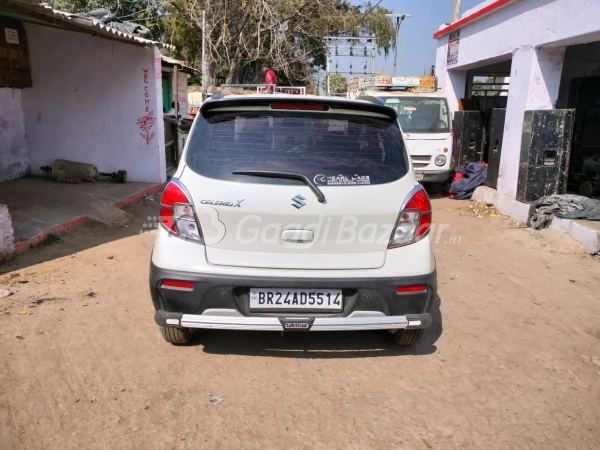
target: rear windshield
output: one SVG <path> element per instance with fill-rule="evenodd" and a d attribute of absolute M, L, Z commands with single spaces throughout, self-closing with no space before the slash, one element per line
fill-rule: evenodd
<path fill-rule="evenodd" d="M 199 114 L 189 141 L 187 155 L 187 164 L 193 171 L 208 177 L 234 181 L 284 184 L 297 183 L 293 180 L 271 179 L 234 175 L 234 171 L 263 170 L 288 172 L 306 176 L 318 185 L 335 186 L 380 184 L 395 181 L 406 174 L 407 168 L 404 145 L 397 122 L 393 120 L 341 114 L 271 111 L 237 111 L 233 112 L 214 112 L 204 116 Z"/>
<path fill-rule="evenodd" d="M 442 98 L 420 97 L 399 96 L 397 97 L 382 97 L 386 105 L 391 107 L 397 111 L 400 124 L 403 132 L 410 133 L 446 133 L 450 131 L 450 127 L 449 112 L 446 99 Z"/>

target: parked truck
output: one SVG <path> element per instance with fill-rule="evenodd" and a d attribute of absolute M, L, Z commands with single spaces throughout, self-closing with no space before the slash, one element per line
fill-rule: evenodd
<path fill-rule="evenodd" d="M 450 177 L 452 167 L 453 141 L 451 122 L 451 115 L 446 97 L 437 88 L 437 81 L 435 77 L 393 77 L 385 75 L 375 75 L 369 77 L 351 78 L 348 83 L 348 98 L 358 98 L 365 96 L 376 97 L 396 110 L 417 179 L 428 187 L 431 192 L 436 192 Z"/>

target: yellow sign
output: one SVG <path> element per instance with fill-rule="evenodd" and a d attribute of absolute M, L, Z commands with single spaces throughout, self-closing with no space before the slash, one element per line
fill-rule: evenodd
<path fill-rule="evenodd" d="M 436 89 L 437 87 L 437 78 L 434 76 L 421 76 L 419 82 L 419 88 Z"/>

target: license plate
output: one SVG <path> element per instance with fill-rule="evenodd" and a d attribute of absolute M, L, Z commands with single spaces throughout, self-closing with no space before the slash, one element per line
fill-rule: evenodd
<path fill-rule="evenodd" d="M 422 181 L 424 177 L 425 176 L 421 173 L 415 173 L 417 181 Z"/>
<path fill-rule="evenodd" d="M 253 310 L 261 309 L 294 311 L 311 310 L 342 311 L 343 307 L 343 296 L 341 290 L 329 290 L 325 289 L 311 290 L 277 289 L 261 288 L 261 289 L 250 289 L 249 308 Z"/>

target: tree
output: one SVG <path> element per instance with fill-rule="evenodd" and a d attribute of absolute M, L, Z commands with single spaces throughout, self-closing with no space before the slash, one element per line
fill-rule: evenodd
<path fill-rule="evenodd" d="M 324 36 L 376 36 L 379 51 L 387 54 L 394 44 L 395 32 L 392 22 L 384 15 L 390 11 L 368 2 L 356 7 L 350 0 L 127 0 L 53 0 L 53 7 L 71 12 L 83 12 L 102 7 L 108 9 L 123 20 L 133 20 L 151 29 L 155 38 L 176 46 L 175 57 L 182 59 L 195 68 L 200 68 L 202 63 L 200 52 L 203 33 L 207 39 L 207 59 L 211 73 L 209 84 L 262 82 L 261 66 L 266 62 L 276 71 L 279 84 L 298 84 L 312 86 L 315 72 L 324 69 L 328 52 Z M 207 30 L 203 29 L 202 10 L 207 12 Z"/>
<path fill-rule="evenodd" d="M 334 73 L 336 74 L 330 74 L 329 79 L 330 94 L 339 94 L 347 92 L 347 79 L 340 74 Z M 327 78 L 322 83 L 322 87 L 325 92 L 327 92 Z"/>
<path fill-rule="evenodd" d="M 177 13 L 194 29 L 206 32 L 208 44 L 208 57 L 216 82 L 261 82 L 260 66 L 267 60 L 278 74 L 279 82 L 283 84 L 311 84 L 315 71 L 324 68 L 326 61 L 326 45 L 324 37 L 330 35 L 377 36 L 378 48 L 387 54 L 394 42 L 394 28 L 386 16 L 387 10 L 369 3 L 359 6 L 352 5 L 349 0 L 200 0 L 193 2 L 189 0 L 167 0 Z M 207 9 L 207 30 L 202 30 L 202 9 Z"/>

